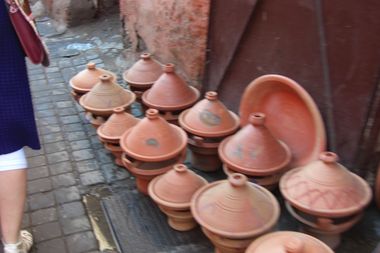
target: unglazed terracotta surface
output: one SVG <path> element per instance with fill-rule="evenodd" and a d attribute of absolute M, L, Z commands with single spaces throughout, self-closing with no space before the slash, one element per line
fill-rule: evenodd
<path fill-rule="evenodd" d="M 86 93 L 92 89 L 99 81 L 99 77 L 105 74 L 111 75 L 113 81 L 116 80 L 116 75 L 113 73 L 109 71 L 105 70 L 101 68 L 97 68 L 95 63 L 90 62 L 89 64 L 88 62 L 86 69 L 85 69 L 81 71 L 70 79 L 69 83 L 75 92 L 81 94 Z"/>
<path fill-rule="evenodd" d="M 123 79 L 131 86 L 139 88 L 147 89 L 151 87 L 156 80 L 160 77 L 163 72 L 162 67 L 160 63 L 153 59 L 149 53 L 145 53 L 140 56 L 140 60 L 139 60 L 123 73 Z"/>
<path fill-rule="evenodd" d="M 160 117 L 158 111 L 155 109 L 150 109 L 146 111 L 146 117 L 143 119 L 135 126 L 124 133 L 120 140 L 120 145 L 127 154 L 135 159 L 143 161 L 161 161 L 175 157 L 186 149 L 187 140 L 187 136 L 184 130 L 174 125 L 170 124 Z"/>
<path fill-rule="evenodd" d="M 268 119 L 266 125 L 274 136 L 288 145 L 292 154 L 292 160 L 289 166 L 292 168 L 304 165 L 318 158 L 319 153 L 325 150 L 326 142 L 326 138 L 324 126 L 320 113 L 315 103 L 309 94 L 298 84 L 294 81 L 286 77 L 279 75 L 265 75 L 256 79 L 248 85 L 243 94 L 240 105 L 241 126 L 249 125 L 249 115 L 253 112 L 262 112 L 266 114 Z"/>
<path fill-rule="evenodd" d="M 289 163 L 291 156 L 289 149 L 286 145 L 275 138 L 265 125 L 266 116 L 262 113 L 251 113 L 249 119 L 250 124 L 245 126 L 235 134 L 223 140 L 219 147 L 219 154 L 223 162 L 236 171 L 249 175 L 261 176 L 270 175 L 283 171 Z"/>
<path fill-rule="evenodd" d="M 196 102 L 200 95 L 198 90 L 191 86 L 187 85 L 185 81 L 179 76 L 175 72 L 173 64 L 166 64 L 163 68 L 164 72 L 159 78 L 153 85 L 152 87 L 143 94 L 142 99 L 143 103 L 149 107 L 152 108 L 165 111 L 175 111 L 185 109 L 190 107 Z"/>
<path fill-rule="evenodd" d="M 334 253 L 328 246 L 321 241 L 313 237 L 303 233 L 288 231 L 281 231 L 267 234 L 256 239 L 248 248 L 245 253 Z"/>
<path fill-rule="evenodd" d="M 137 124 L 139 121 L 139 119 L 128 113 L 126 113 L 122 107 L 117 107 L 119 108 L 114 109 L 112 114 L 108 120 L 97 129 L 97 134 L 105 141 L 118 144 L 121 137 L 124 133 L 126 131 Z"/>
<path fill-rule="evenodd" d="M 369 203 L 371 199 L 372 193 L 368 183 L 358 176 L 350 172 L 338 162 L 338 157 L 335 153 L 329 152 L 322 152 L 319 157 L 319 160 L 310 163 L 306 166 L 294 169 L 286 173 L 280 180 L 280 189 L 285 199 L 294 207 L 304 212 L 312 215 L 328 217 L 342 217 L 355 214 L 363 210 Z"/>
<path fill-rule="evenodd" d="M 239 119 L 237 115 L 231 111 L 228 110 L 222 102 L 218 100 L 217 93 L 212 91 L 210 91 L 205 94 L 205 99 L 201 100 L 191 108 L 184 111 L 180 114 L 179 121 L 181 127 L 192 134 L 197 135 L 203 137 L 217 137 L 226 136 L 233 133 L 238 129 L 239 125 Z"/>
<path fill-rule="evenodd" d="M 113 113 L 113 109 L 120 107 L 126 108 L 130 106 L 135 100 L 135 94 L 130 91 L 124 89 L 119 85 L 112 81 L 111 75 L 102 75 L 100 78 L 100 82 L 93 87 L 90 91 L 81 97 L 79 101 L 81 106 L 86 110 L 96 115 L 103 116 L 109 116 Z"/>

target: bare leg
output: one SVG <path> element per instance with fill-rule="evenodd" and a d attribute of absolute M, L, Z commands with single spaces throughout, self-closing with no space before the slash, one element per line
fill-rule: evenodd
<path fill-rule="evenodd" d="M 19 170 L 0 171 L 0 222 L 2 238 L 3 242 L 8 243 L 14 243 L 18 242 L 20 233 L 20 229 L 23 217 L 24 207 L 26 196 L 26 178 L 27 174 L 25 169 L 17 169 Z"/>

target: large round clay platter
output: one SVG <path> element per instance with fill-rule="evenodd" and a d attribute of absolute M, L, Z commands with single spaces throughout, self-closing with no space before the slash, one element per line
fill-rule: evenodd
<path fill-rule="evenodd" d="M 326 136 L 323 121 L 319 111 L 315 103 L 309 94 L 296 82 L 286 77 L 279 75 L 264 75 L 254 80 L 248 85 L 243 94 L 240 105 L 241 126 L 248 124 L 248 119 L 250 114 L 256 112 L 261 112 L 266 114 L 266 126 L 273 134 L 277 138 L 287 144 L 290 149 L 292 154 L 291 167 L 297 167 L 302 166 L 314 160 L 317 160 L 320 153 L 325 150 L 326 142 Z"/>

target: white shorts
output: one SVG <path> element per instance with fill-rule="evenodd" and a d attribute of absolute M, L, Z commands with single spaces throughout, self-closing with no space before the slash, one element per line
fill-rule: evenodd
<path fill-rule="evenodd" d="M 0 172 L 3 171 L 12 170 L 23 169 L 27 168 L 27 162 L 26 157 L 23 148 L 19 150 L 11 153 L 0 155 Z"/>

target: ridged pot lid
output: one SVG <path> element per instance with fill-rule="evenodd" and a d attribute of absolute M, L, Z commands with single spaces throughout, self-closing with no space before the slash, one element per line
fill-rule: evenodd
<path fill-rule="evenodd" d="M 81 93 L 85 93 L 91 90 L 99 81 L 99 77 L 102 75 L 107 74 L 112 76 L 112 80 L 116 80 L 116 78 L 115 74 L 109 71 L 96 67 L 95 63 L 90 62 L 86 65 L 86 69 L 85 69 L 81 71 L 71 78 L 69 82 L 71 87 L 77 92 Z"/>
<path fill-rule="evenodd" d="M 207 181 L 190 170 L 183 164 L 176 164 L 173 169 L 169 171 L 163 175 L 156 178 L 149 184 L 149 194 L 154 201 L 161 205 L 175 209 L 190 209 L 190 202 L 192 197 L 197 190 L 203 186 L 207 184 Z"/>
<path fill-rule="evenodd" d="M 160 161 L 172 158 L 178 155 L 186 148 L 187 140 L 187 134 L 180 128 L 167 122 L 166 120 L 159 116 L 158 110 L 154 109 L 148 109 L 146 112 L 146 117 L 143 119 L 131 129 L 124 133 L 120 140 L 120 144 L 123 150 L 130 156 L 136 159 L 144 161 Z"/>
<path fill-rule="evenodd" d="M 326 244 L 319 240 L 311 236 L 307 235 L 303 233 L 288 231 L 282 231 L 268 234 L 258 238 L 248 247 L 245 253 L 334 253 Z"/>
<path fill-rule="evenodd" d="M 192 213 L 197 222 L 208 230 L 219 235 L 234 239 L 253 237 L 267 231 L 273 227 L 279 218 L 280 210 L 278 202 L 270 192 L 262 187 L 248 182 L 247 177 L 242 174 L 234 173 L 229 176 L 227 180 L 216 181 L 203 187 L 196 192 L 192 199 L 191 206 Z"/>
<path fill-rule="evenodd" d="M 316 216 L 335 217 L 349 216 L 358 212 L 366 206 L 371 199 L 372 192 L 367 182 L 358 176 L 348 171 L 345 167 L 338 163 L 338 157 L 335 153 L 329 152 L 322 152 L 319 157 L 319 160 L 312 162 L 307 165 L 292 170 L 286 173 L 280 180 L 280 189 L 285 199 L 289 201 L 293 206 L 302 211 Z"/>
<path fill-rule="evenodd" d="M 127 70 L 123 74 L 123 79 L 128 83 L 133 85 L 142 86 L 152 85 L 161 75 L 163 73 L 162 66 L 158 62 L 151 58 L 151 54 L 145 53 L 140 56 L 140 60 L 135 63 Z"/>
<path fill-rule="evenodd" d="M 201 100 L 191 108 L 181 113 L 179 118 L 179 122 L 182 128 L 191 133 L 199 136 L 206 137 L 220 137 L 228 135 L 236 131 L 239 126 L 239 119 L 237 115 L 231 111 L 229 111 L 223 103 L 219 99 L 218 101 L 217 93 L 213 91 L 210 91 L 205 94 L 205 99 Z"/>
<path fill-rule="evenodd" d="M 139 121 L 139 119 L 130 114 L 125 112 L 124 108 L 120 107 L 117 108 L 112 111 L 114 112 L 106 122 L 100 126 L 97 130 L 97 134 L 102 138 L 108 140 L 119 140 L 124 133 L 126 131 L 137 124 Z"/>
<path fill-rule="evenodd" d="M 135 99 L 135 95 L 131 92 L 122 88 L 122 87 L 113 81 L 110 75 L 105 74 L 100 77 L 100 82 L 93 87 L 88 93 L 81 97 L 80 104 L 86 109 L 90 111 L 111 111 L 118 107 L 125 107 L 133 103 Z"/>
<path fill-rule="evenodd" d="M 179 110 L 184 109 L 189 107 L 195 103 L 199 97 L 199 91 L 193 87 L 187 85 L 185 81 L 179 76 L 175 72 L 173 64 L 166 64 L 163 68 L 164 73 L 158 79 L 149 90 L 145 91 L 142 97 L 143 103 L 150 107 L 160 110 Z"/>
<path fill-rule="evenodd" d="M 250 175 L 269 175 L 277 172 L 283 170 L 290 161 L 291 155 L 287 146 L 275 138 L 265 126 L 265 115 L 262 113 L 252 113 L 249 119 L 250 123 L 244 127 L 235 134 L 222 141 L 219 147 L 219 154 L 223 162 L 227 164 L 237 171 Z"/>

